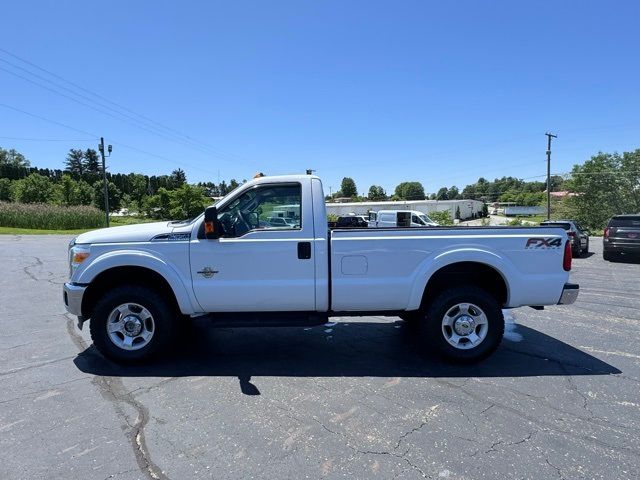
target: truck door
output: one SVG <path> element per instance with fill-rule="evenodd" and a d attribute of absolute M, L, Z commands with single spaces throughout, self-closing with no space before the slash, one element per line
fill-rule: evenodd
<path fill-rule="evenodd" d="M 190 265 L 193 288 L 197 299 L 203 309 L 208 312 L 269 311 L 315 311 L 315 288 L 313 207 L 311 200 L 311 184 L 289 183 L 260 184 L 241 193 L 218 210 L 218 218 L 224 229 L 223 235 L 220 239 L 193 238 L 190 247 Z M 287 221 L 280 225 L 268 221 L 274 211 L 287 212 Z M 310 200 L 303 203 L 302 198 Z"/>

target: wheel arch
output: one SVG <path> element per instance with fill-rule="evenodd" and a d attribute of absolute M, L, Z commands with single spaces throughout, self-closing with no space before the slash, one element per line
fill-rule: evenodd
<path fill-rule="evenodd" d="M 414 282 L 408 310 L 416 310 L 424 307 L 426 303 L 448 287 L 463 285 L 474 285 L 490 292 L 503 307 L 509 304 L 510 292 L 510 285 L 507 279 L 512 272 L 512 267 L 500 256 L 492 252 L 473 250 L 457 251 L 440 255 L 430 259 L 427 264 L 418 275 L 418 280 Z"/>
<path fill-rule="evenodd" d="M 107 288 L 122 284 L 131 283 L 148 286 L 156 289 L 168 298 L 180 313 L 185 314 L 195 313 L 197 310 L 193 308 L 193 303 L 185 286 L 175 269 L 166 262 L 145 252 L 137 252 L 119 253 L 115 252 L 111 254 L 106 254 L 98 258 L 82 271 L 76 283 L 88 285 L 82 300 L 82 309 L 83 317 L 90 318 L 92 310 L 101 293 Z"/>

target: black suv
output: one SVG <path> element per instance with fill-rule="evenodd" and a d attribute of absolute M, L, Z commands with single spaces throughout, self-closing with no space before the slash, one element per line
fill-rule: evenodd
<path fill-rule="evenodd" d="M 339 217 L 336 223 L 336 228 L 367 228 L 368 224 L 367 220 L 362 216 L 352 215 L 347 216 L 343 216 Z"/>
<path fill-rule="evenodd" d="M 633 254 L 640 255 L 640 213 L 633 215 L 616 215 L 610 219 L 607 226 L 604 231 L 603 242 L 603 256 L 604 260 L 610 261 L 624 254 Z"/>
<path fill-rule="evenodd" d="M 554 226 L 561 227 L 567 231 L 571 244 L 573 258 L 577 258 L 584 254 L 588 253 L 589 247 L 589 238 L 590 232 L 582 227 L 576 222 L 573 220 L 548 220 L 540 223 L 541 226 Z"/>

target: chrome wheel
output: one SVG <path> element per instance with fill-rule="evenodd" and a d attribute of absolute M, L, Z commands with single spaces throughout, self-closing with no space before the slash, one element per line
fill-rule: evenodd
<path fill-rule="evenodd" d="M 148 344 L 154 335 L 155 325 L 153 317 L 149 311 L 144 307 L 136 303 L 124 303 L 112 310 L 108 317 L 106 325 L 108 335 L 112 343 L 123 350 L 137 350 L 142 348 Z"/>
<path fill-rule="evenodd" d="M 469 303 L 458 303 L 449 309 L 444 316 L 442 320 L 442 333 L 449 344 L 458 349 L 466 350 L 476 347 L 483 342 L 487 335 L 488 329 L 488 320 L 486 315 L 483 310 L 476 305 Z"/>

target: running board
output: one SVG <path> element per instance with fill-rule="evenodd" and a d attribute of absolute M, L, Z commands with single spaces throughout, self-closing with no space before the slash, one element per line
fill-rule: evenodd
<path fill-rule="evenodd" d="M 327 322 L 328 318 L 326 314 L 315 312 L 223 312 L 219 313 L 211 313 L 197 318 L 208 318 L 214 327 L 254 327 L 258 326 L 271 327 L 285 327 L 314 326 L 323 324 Z"/>

